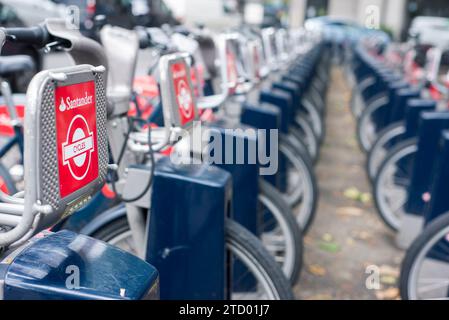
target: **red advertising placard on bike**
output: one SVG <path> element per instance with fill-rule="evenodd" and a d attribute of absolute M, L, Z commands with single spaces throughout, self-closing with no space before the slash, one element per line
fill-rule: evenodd
<path fill-rule="evenodd" d="M 75 192 L 88 184 L 97 178 L 99 174 L 97 141 L 95 85 L 94 81 L 86 82 L 57 87 L 55 91 L 55 108 L 57 137 L 57 144 L 60 196 L 63 198 Z"/>
<path fill-rule="evenodd" d="M 182 62 L 178 62 L 171 65 L 171 71 L 173 82 L 176 99 L 178 105 L 178 109 L 180 117 L 181 125 L 185 125 L 194 120 L 196 115 L 195 114 L 195 109 L 193 93 L 192 89 L 187 78 L 191 76 L 188 73 L 186 65 Z"/>
<path fill-rule="evenodd" d="M 238 78 L 238 74 L 236 61 L 236 57 L 234 53 L 228 50 L 226 53 L 227 65 L 227 72 L 228 82 L 230 86 L 229 90 L 230 89 L 231 93 L 234 93 L 237 87 Z"/>

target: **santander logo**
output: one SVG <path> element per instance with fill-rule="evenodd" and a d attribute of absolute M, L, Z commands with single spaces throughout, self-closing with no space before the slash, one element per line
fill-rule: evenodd
<path fill-rule="evenodd" d="M 85 106 L 90 105 L 93 103 L 93 96 L 88 94 L 86 91 L 84 97 L 76 97 L 74 98 L 70 97 L 66 97 L 64 102 L 64 98 L 61 98 L 59 106 L 59 110 L 62 112 L 67 111 L 65 110 L 70 110 Z"/>

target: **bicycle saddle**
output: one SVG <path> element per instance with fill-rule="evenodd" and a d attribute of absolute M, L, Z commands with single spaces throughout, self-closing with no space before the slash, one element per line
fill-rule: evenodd
<path fill-rule="evenodd" d="M 33 70 L 35 66 L 34 62 L 33 62 L 32 58 L 26 55 L 15 55 L 11 56 L 0 56 L 0 76 L 6 76 L 14 74 L 20 72 Z"/>

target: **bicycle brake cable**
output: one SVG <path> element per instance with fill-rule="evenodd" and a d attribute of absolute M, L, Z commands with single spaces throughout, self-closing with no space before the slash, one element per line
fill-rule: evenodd
<path fill-rule="evenodd" d="M 144 189 L 140 194 L 135 197 L 131 198 L 123 198 L 122 196 L 118 196 L 118 194 L 116 191 L 115 182 L 111 183 L 114 192 L 121 201 L 128 203 L 134 202 L 139 200 L 147 193 L 151 186 L 153 181 L 155 169 L 155 164 L 154 151 L 152 148 L 151 142 L 152 134 L 152 130 L 150 125 L 148 125 L 148 136 L 149 150 L 148 154 L 150 158 L 150 162 L 151 166 L 150 171 L 150 177 L 147 184 Z M 143 119 L 139 118 L 131 118 L 131 124 L 127 133 L 125 141 L 122 147 L 118 161 L 118 165 L 119 165 L 123 157 L 127 142 L 129 138 L 131 132 L 134 127 L 134 122 L 142 122 L 148 124 L 150 124 Z"/>

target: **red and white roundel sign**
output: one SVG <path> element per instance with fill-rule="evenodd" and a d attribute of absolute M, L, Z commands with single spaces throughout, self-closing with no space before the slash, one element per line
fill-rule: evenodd
<path fill-rule="evenodd" d="M 195 116 L 195 108 L 194 104 L 193 91 L 189 84 L 188 79 L 188 75 L 186 65 L 182 62 L 177 62 L 179 63 L 174 63 L 171 67 L 174 89 L 180 117 L 181 125 L 185 125 L 190 122 L 194 120 Z"/>
<path fill-rule="evenodd" d="M 82 83 L 57 87 L 55 93 L 55 101 L 58 159 L 58 163 L 60 187 L 60 194 L 62 198 L 67 196 L 87 185 L 98 177 L 98 160 L 95 95 L 95 85 L 93 81 L 90 81 Z"/>
<path fill-rule="evenodd" d="M 237 86 L 238 76 L 237 66 L 236 61 L 236 57 L 233 52 L 232 52 L 228 50 L 226 54 L 227 62 L 227 70 L 228 82 L 234 86 L 230 88 L 230 89 L 232 93 L 233 93 Z"/>

